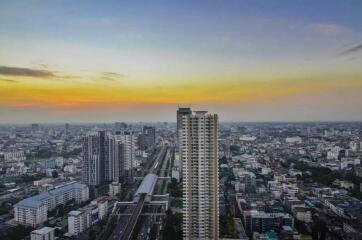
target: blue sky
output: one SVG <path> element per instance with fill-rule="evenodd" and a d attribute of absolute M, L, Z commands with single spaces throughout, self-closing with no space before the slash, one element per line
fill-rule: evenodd
<path fill-rule="evenodd" d="M 101 102 L 119 108 L 119 114 L 110 113 L 112 119 L 122 115 L 122 110 L 119 106 L 136 104 L 164 113 L 163 119 L 173 120 L 172 109 L 178 104 L 189 103 L 221 112 L 227 120 L 306 120 L 305 111 L 309 111 L 308 120 L 362 120 L 361 105 L 362 101 L 357 92 L 362 86 L 361 71 L 362 59 L 362 1 L 310 0 L 289 0 L 271 1 L 245 0 L 231 1 L 0 1 L 0 81 L 0 92 L 4 93 L 0 100 L 0 112 L 16 119 L 30 121 L 36 120 L 39 115 L 46 121 L 62 118 L 72 121 L 82 120 L 79 113 L 52 104 L 58 100 L 47 102 L 37 90 L 42 89 L 52 89 L 65 105 L 77 106 L 87 114 L 88 108 L 101 108 Z M 94 83 L 103 72 L 114 72 L 123 77 L 119 84 L 110 86 L 100 80 L 103 89 L 110 89 L 110 94 L 98 92 L 99 98 L 95 99 L 89 97 L 81 85 Z M 9 75 L 11 68 L 19 74 L 19 68 L 52 72 L 51 77 L 62 75 L 62 84 L 51 79 L 31 79 L 13 74 Z M 205 92 L 204 99 L 193 98 L 189 90 L 193 84 L 201 89 L 209 84 L 218 89 L 224 89 L 224 93 Z M 112 92 L 112 89 L 124 90 L 131 89 L 137 93 L 131 102 Z M 83 107 L 76 95 L 71 96 L 62 89 L 71 86 L 84 94 L 82 102 L 87 102 Z M 339 100 L 335 108 L 329 107 L 327 103 L 336 101 L 340 94 L 349 94 L 356 91 L 343 105 Z M 32 93 L 27 97 L 17 96 L 15 92 L 22 89 Z M 164 88 L 163 92 L 174 92 L 173 97 L 166 94 L 161 101 L 159 88 Z M 273 107 L 280 109 L 281 104 L 291 115 L 281 111 L 267 112 Z M 308 102 L 300 103 L 300 99 L 313 99 L 313 110 Z M 32 108 L 37 108 L 37 114 L 29 118 Z M 231 91 L 230 84 L 236 85 L 239 92 Z M 34 103 L 30 107 L 23 101 Z M 4 92 L 14 90 L 14 95 Z M 240 109 L 246 113 L 235 114 Z M 127 114 L 130 120 L 138 120 Z M 216 102 L 222 105 L 214 108 Z M 265 82 L 271 87 L 263 87 Z M 1 73 L 2 66 L 7 69 Z"/>

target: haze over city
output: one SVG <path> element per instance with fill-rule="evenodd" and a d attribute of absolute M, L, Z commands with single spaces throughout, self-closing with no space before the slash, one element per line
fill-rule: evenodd
<path fill-rule="evenodd" d="M 171 0 L 136 1 L 120 0 L 101 1 L 47 0 L 0 0 L 0 240 L 362 240 L 362 0 Z"/>
<path fill-rule="evenodd" d="M 110 122 L 119 120 L 126 121 L 174 121 L 174 110 L 178 105 L 218 112 L 221 121 L 355 121 L 362 120 L 362 57 L 362 1 L 313 0 L 299 1 L 110 1 L 106 3 L 98 1 L 0 1 L 0 123 Z"/>

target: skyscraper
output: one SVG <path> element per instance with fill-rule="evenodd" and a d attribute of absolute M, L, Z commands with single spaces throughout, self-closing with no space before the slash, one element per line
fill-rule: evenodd
<path fill-rule="evenodd" d="M 83 170 L 82 181 L 86 184 L 92 186 L 97 186 L 105 182 L 105 167 L 106 163 L 105 162 L 106 158 L 105 145 L 105 140 L 106 134 L 103 130 L 98 132 L 94 132 L 88 133 L 86 137 L 84 137 L 83 144 Z"/>
<path fill-rule="evenodd" d="M 154 145 L 155 145 L 156 139 L 156 132 L 155 127 L 149 126 L 144 126 L 143 129 L 143 133 L 146 137 L 146 139 L 148 147 L 150 147 Z"/>
<path fill-rule="evenodd" d="M 104 131 L 88 133 L 84 139 L 83 148 L 83 182 L 88 185 L 93 186 L 97 186 L 109 182 L 114 181 L 118 182 L 123 179 L 130 181 L 133 181 L 133 170 L 135 158 L 135 137 L 133 133 L 127 132 L 117 135 L 113 135 Z"/>
<path fill-rule="evenodd" d="M 191 108 L 187 108 L 189 107 L 185 108 L 178 108 L 177 113 L 177 130 L 176 128 L 177 142 L 181 141 L 179 139 L 179 131 L 181 130 L 182 124 L 182 117 L 186 115 L 191 115 L 192 113 Z M 179 149 L 179 144 L 177 144 L 178 146 L 178 151 Z"/>
<path fill-rule="evenodd" d="M 208 114 L 206 111 L 197 111 L 193 114 L 183 114 L 180 123 L 180 150 L 182 163 L 183 187 L 183 235 L 184 239 L 218 239 L 219 226 L 218 191 L 218 119 L 217 115 Z"/>
<path fill-rule="evenodd" d="M 107 154 L 106 159 L 107 159 L 105 167 L 106 177 L 106 181 L 114 181 L 119 182 L 121 177 L 123 176 L 122 172 L 123 168 L 124 150 L 124 143 L 119 139 L 118 135 L 108 135 L 106 141 L 106 148 L 107 146 L 106 152 Z"/>
<path fill-rule="evenodd" d="M 133 182 L 133 172 L 135 165 L 135 157 L 137 136 L 132 132 L 124 132 L 123 134 L 119 135 L 117 135 L 117 139 L 123 144 L 122 152 L 121 169 L 121 174 L 125 179 L 127 181 Z"/>

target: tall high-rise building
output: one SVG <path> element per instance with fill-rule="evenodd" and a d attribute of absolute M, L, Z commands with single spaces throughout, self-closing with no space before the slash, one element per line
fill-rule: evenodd
<path fill-rule="evenodd" d="M 179 150 L 179 144 L 178 144 L 180 140 L 179 139 L 179 131 L 181 130 L 182 124 L 182 120 L 183 116 L 187 115 L 191 115 L 192 113 L 191 108 L 187 107 L 188 108 L 178 108 L 177 113 L 177 126 L 176 130 L 178 150 Z"/>
<path fill-rule="evenodd" d="M 108 135 L 106 141 L 106 158 L 105 171 L 106 181 L 114 181 L 119 182 L 121 177 L 122 175 L 123 177 L 122 171 L 124 155 L 124 143 L 119 139 L 118 135 Z"/>
<path fill-rule="evenodd" d="M 147 145 L 147 147 L 151 147 L 155 145 L 156 139 L 156 132 L 155 127 L 149 126 L 144 126 L 142 135 L 143 135 Z"/>
<path fill-rule="evenodd" d="M 92 186 L 97 186 L 101 184 L 105 183 L 105 178 L 106 156 L 106 148 L 105 144 L 106 140 L 106 135 L 105 131 L 101 131 L 95 132 L 88 133 L 83 142 L 83 173 L 82 177 L 85 184 Z"/>
<path fill-rule="evenodd" d="M 219 221 L 218 166 L 218 115 L 209 114 L 205 111 L 197 111 L 193 114 L 183 114 L 180 123 L 180 150 L 182 163 L 183 189 L 183 239 L 218 239 L 219 229 Z"/>
<path fill-rule="evenodd" d="M 135 157 L 136 148 L 137 136 L 132 132 L 123 132 L 123 134 L 119 135 L 117 135 L 117 139 L 123 144 L 122 153 L 121 170 L 121 174 L 124 178 L 127 181 L 133 182 L 133 172 L 135 165 L 135 161 L 136 155 Z"/>
<path fill-rule="evenodd" d="M 125 132 L 121 134 L 114 135 L 102 131 L 89 133 L 84 139 L 83 150 L 83 182 L 88 185 L 93 186 L 97 186 L 109 182 L 114 181 L 118 182 L 124 179 L 128 181 L 133 181 L 133 171 L 135 159 L 136 138 L 134 134 L 130 132 Z"/>

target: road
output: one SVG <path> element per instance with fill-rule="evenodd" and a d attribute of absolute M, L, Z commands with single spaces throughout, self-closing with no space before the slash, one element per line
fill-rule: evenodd
<path fill-rule="evenodd" d="M 124 240 L 128 240 L 131 238 L 133 230 L 134 229 L 137 222 L 139 216 L 142 211 L 145 199 L 145 194 L 141 195 L 139 200 L 135 208 L 132 213 L 132 214 L 127 223 L 125 228 L 123 224 L 118 224 L 112 234 L 109 238 L 109 240 L 117 240 L 119 239 Z"/>
<path fill-rule="evenodd" d="M 142 195 L 135 208 L 133 208 L 132 214 L 129 218 L 126 224 L 125 225 L 125 221 L 121 220 L 118 222 L 116 226 L 108 240 L 129 240 L 132 236 L 133 229 L 134 229 L 137 223 L 138 218 L 142 210 L 144 203 L 145 197 L 146 196 Z M 155 158 L 146 166 L 146 172 L 151 173 L 156 173 L 161 170 L 164 166 L 165 159 L 168 155 L 169 150 L 168 147 L 164 146 L 162 147 L 161 147 Z"/>

